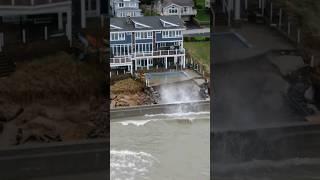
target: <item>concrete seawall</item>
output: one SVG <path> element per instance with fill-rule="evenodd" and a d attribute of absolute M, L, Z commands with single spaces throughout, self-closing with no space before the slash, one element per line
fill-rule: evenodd
<path fill-rule="evenodd" d="M 43 177 L 60 175 L 104 171 L 108 168 L 109 144 L 108 140 L 84 140 L 86 141 L 55 143 L 36 145 L 23 145 L 0 149 L 0 158 L 1 180 L 12 179 L 25 179 L 39 177 Z"/>
<path fill-rule="evenodd" d="M 161 104 L 155 105 L 141 106 L 131 107 L 119 108 L 111 109 L 110 114 L 111 121 L 122 118 L 136 116 L 142 116 L 146 114 L 153 114 L 168 113 L 189 112 L 191 112 L 210 111 L 210 101 L 197 101 L 193 102 L 183 103 Z"/>
<path fill-rule="evenodd" d="M 214 161 L 218 163 L 230 163 L 250 161 L 259 159 L 262 160 L 280 160 L 301 157 L 316 158 L 320 158 L 320 125 L 304 123 L 297 125 L 289 125 L 280 127 L 268 128 L 261 128 L 239 131 L 217 131 L 211 134 L 212 144 L 213 148 L 212 153 Z"/>

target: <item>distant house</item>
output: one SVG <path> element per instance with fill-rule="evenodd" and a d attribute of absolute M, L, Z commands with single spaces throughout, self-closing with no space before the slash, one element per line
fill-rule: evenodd
<path fill-rule="evenodd" d="M 110 0 L 110 4 L 112 13 L 113 16 L 118 17 L 137 17 L 142 16 L 141 9 L 139 9 L 139 5 L 140 1 L 138 0 Z"/>
<path fill-rule="evenodd" d="M 159 14 L 163 16 L 173 15 L 177 15 L 181 17 L 184 21 L 188 21 L 191 20 L 191 17 L 196 15 L 197 13 L 197 11 L 194 6 L 195 6 L 194 1 L 192 0 L 158 0 L 156 4 L 156 9 Z"/>
<path fill-rule="evenodd" d="M 184 22 L 177 16 L 142 16 L 144 17 L 111 18 L 110 21 L 110 63 L 111 69 L 125 69 L 129 74 L 140 69 L 148 69 L 153 67 L 166 68 L 178 65 L 184 68 L 186 64 L 185 59 L 185 50 L 183 46 L 183 35 L 182 31 L 185 30 Z"/>

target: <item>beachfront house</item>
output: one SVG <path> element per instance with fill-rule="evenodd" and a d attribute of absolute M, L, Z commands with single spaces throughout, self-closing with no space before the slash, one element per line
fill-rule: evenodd
<path fill-rule="evenodd" d="M 160 68 L 181 67 L 185 68 L 185 50 L 183 46 L 183 32 L 185 28 L 183 20 L 177 16 L 145 16 L 141 17 L 112 18 L 110 18 L 110 63 L 111 69 L 121 69 L 129 74 L 140 69 Z"/>
<path fill-rule="evenodd" d="M 165 16 L 172 15 L 176 15 L 180 17 L 185 21 L 190 21 L 192 17 L 196 15 L 197 14 L 197 10 L 195 9 L 195 5 L 193 0 L 158 0 L 156 4 L 156 10 L 160 15 Z"/>
<path fill-rule="evenodd" d="M 103 2 L 107 6 L 105 0 L 0 0 L 0 52 L 6 47 L 8 43 L 11 45 L 15 43 L 25 44 L 29 42 L 37 40 L 37 39 L 44 40 L 63 36 L 67 38 L 71 46 L 72 40 L 73 29 L 85 29 L 87 26 L 87 18 L 94 17 L 99 17 L 103 8 Z"/>
<path fill-rule="evenodd" d="M 139 9 L 139 5 L 140 1 L 138 0 L 110 0 L 110 3 L 112 14 L 115 17 L 137 17 L 142 16 L 141 9 Z"/>

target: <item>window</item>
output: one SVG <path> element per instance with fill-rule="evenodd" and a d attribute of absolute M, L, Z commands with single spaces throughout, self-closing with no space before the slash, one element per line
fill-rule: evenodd
<path fill-rule="evenodd" d="M 139 52 L 137 53 L 142 52 L 151 52 L 152 50 L 152 44 L 150 43 L 140 43 L 136 44 L 136 52 Z"/>
<path fill-rule="evenodd" d="M 182 32 L 181 31 L 177 31 L 173 30 L 171 31 L 162 31 L 162 37 L 165 38 L 169 38 L 182 37 Z"/>
<path fill-rule="evenodd" d="M 125 40 L 125 33 L 111 33 L 110 37 L 112 42 L 113 41 Z"/>
<path fill-rule="evenodd" d="M 170 7 L 168 11 L 169 11 L 169 14 L 177 14 L 178 12 L 177 8 L 173 7 Z"/>
<path fill-rule="evenodd" d="M 119 7 L 124 7 L 124 4 L 123 3 L 119 3 Z"/>
<path fill-rule="evenodd" d="M 135 36 L 137 40 L 138 39 L 151 39 L 152 37 L 152 32 L 136 32 Z"/>
<path fill-rule="evenodd" d="M 111 52 L 113 56 L 126 56 L 130 54 L 131 52 L 131 45 L 111 45 L 110 48 L 111 48 Z"/>
<path fill-rule="evenodd" d="M 187 12 L 188 10 L 187 6 L 186 8 L 185 6 L 183 9 L 184 12 Z"/>

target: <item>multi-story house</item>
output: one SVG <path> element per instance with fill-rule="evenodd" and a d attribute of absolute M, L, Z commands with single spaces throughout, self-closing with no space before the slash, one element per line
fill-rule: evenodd
<path fill-rule="evenodd" d="M 87 24 L 86 22 L 88 17 L 99 17 L 103 8 L 102 2 L 107 6 L 105 0 L 0 0 L 0 53 L 7 43 L 14 43 L 15 41 L 25 43 L 37 36 L 40 36 L 47 40 L 51 34 L 48 32 L 53 32 L 63 34 L 67 37 L 71 45 L 72 39 L 72 31 L 77 23 L 79 24 L 80 28 L 86 28 Z"/>
<path fill-rule="evenodd" d="M 185 50 L 183 46 L 183 32 L 185 28 L 183 20 L 177 16 L 145 16 L 143 17 L 111 18 L 110 23 L 110 65 L 112 69 L 124 69 L 132 73 L 140 69 L 149 69 L 150 67 L 159 68 L 181 67 L 185 68 Z"/>
<path fill-rule="evenodd" d="M 192 0 L 158 0 L 156 4 L 156 10 L 160 15 L 164 16 L 173 15 L 177 15 L 181 17 L 184 21 L 190 21 L 192 16 L 195 16 L 197 13 L 197 11 L 194 6 L 194 1 Z"/>
<path fill-rule="evenodd" d="M 110 3 L 112 11 L 113 16 L 118 17 L 137 17 L 142 16 L 141 9 L 139 9 L 139 5 L 140 1 L 138 0 L 110 0 Z"/>

